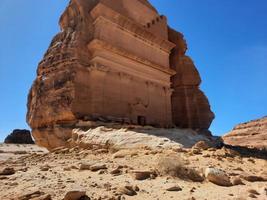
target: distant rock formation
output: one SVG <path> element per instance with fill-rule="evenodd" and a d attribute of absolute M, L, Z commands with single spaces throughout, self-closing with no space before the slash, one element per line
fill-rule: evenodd
<path fill-rule="evenodd" d="M 170 127 L 191 128 L 203 132 L 207 131 L 214 117 L 207 98 L 199 88 L 201 82 L 199 74 L 192 61 L 186 54 L 187 46 L 182 34 L 173 30 L 168 26 L 166 17 L 159 14 L 153 6 L 146 0 L 72 0 L 60 18 L 61 32 L 55 36 L 38 67 L 36 79 L 33 84 L 28 97 L 28 107 L 27 120 L 37 144 L 49 148 L 64 146 L 71 137 L 73 128 L 79 128 L 83 122 L 95 121 L 116 122 L 123 124 L 151 125 L 157 127 Z"/>
<path fill-rule="evenodd" d="M 235 146 L 240 146 L 252 148 L 263 149 L 267 150 L 267 116 L 262 118 L 248 122 L 240 124 L 234 127 L 234 129 L 230 132 L 223 136 L 224 143 Z"/>
<path fill-rule="evenodd" d="M 25 130 L 15 129 L 12 133 L 5 138 L 4 143 L 11 144 L 34 144 L 34 142 L 31 136 L 31 132 L 29 130 Z"/>

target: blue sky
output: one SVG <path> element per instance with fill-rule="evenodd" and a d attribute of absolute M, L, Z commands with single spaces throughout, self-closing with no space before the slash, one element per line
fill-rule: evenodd
<path fill-rule="evenodd" d="M 152 4 L 157 8 L 160 13 L 166 15 L 171 26 L 185 35 L 189 48 L 188 54 L 193 58 L 203 80 L 201 87 L 208 97 L 216 117 L 211 127 L 213 133 L 219 135 L 228 131 L 236 124 L 267 115 L 267 0 L 261 0 L 200 0 L 151 0 Z M 53 1 L 43 0 L 0 0 L 0 7 L 0 89 L 1 93 L 0 104 L 0 142 L 14 128 L 28 128 L 25 121 L 27 97 L 28 91 L 35 77 L 36 69 L 52 38 L 59 31 L 58 20 L 60 15 L 68 3 L 68 0 Z"/>

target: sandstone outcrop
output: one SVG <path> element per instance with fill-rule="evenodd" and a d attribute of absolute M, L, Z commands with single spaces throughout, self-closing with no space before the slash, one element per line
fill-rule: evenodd
<path fill-rule="evenodd" d="M 178 126 L 182 128 L 190 128 L 203 130 L 207 130 L 210 126 L 211 123 L 214 118 L 214 113 L 210 110 L 210 106 L 207 98 L 204 94 L 199 88 L 201 83 L 201 79 L 199 73 L 194 64 L 191 58 L 186 55 L 187 45 L 182 34 L 170 28 L 168 30 L 168 35 L 169 41 L 173 42 L 176 45 L 172 52 L 170 56 L 170 64 L 171 68 L 175 70 L 176 74 L 171 77 L 171 81 L 173 90 L 172 97 L 172 114 L 173 122 Z"/>
<path fill-rule="evenodd" d="M 239 146 L 267 150 L 267 117 L 264 117 L 259 119 L 244 123 L 238 125 L 230 132 L 224 136 L 223 137 L 224 143 L 234 146 Z"/>
<path fill-rule="evenodd" d="M 171 127 L 175 125 L 181 128 L 190 128 L 205 132 L 209 127 L 214 117 L 206 97 L 199 88 L 201 82 L 199 74 L 192 61 L 186 54 L 187 46 L 182 34 L 175 31 L 168 26 L 166 17 L 159 14 L 153 6 L 146 0 L 72 0 L 59 20 L 61 31 L 54 37 L 37 70 L 37 76 L 28 95 L 28 107 L 27 120 L 37 144 L 51 149 L 57 147 L 66 145 L 66 141 L 70 139 L 74 128 L 84 128 L 82 124 L 91 121 L 116 122 L 126 124 L 152 125 L 158 127 Z"/>
<path fill-rule="evenodd" d="M 31 136 L 31 132 L 29 130 L 25 130 L 15 129 L 12 133 L 5 138 L 4 143 L 22 144 L 34 144 L 34 142 Z"/>

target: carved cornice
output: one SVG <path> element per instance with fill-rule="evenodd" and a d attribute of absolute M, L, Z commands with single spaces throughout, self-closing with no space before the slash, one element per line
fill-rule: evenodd
<path fill-rule="evenodd" d="M 140 39 L 142 41 L 150 45 L 168 53 L 172 52 L 171 51 L 176 45 L 169 41 L 157 36 L 146 30 L 146 28 L 130 19 L 124 16 L 108 7 L 103 4 L 99 3 L 91 12 L 91 16 L 95 19 L 94 24 L 98 23 L 101 21 L 105 21 L 111 23 L 112 23 L 117 27 L 119 26 L 120 29 L 125 31 Z"/>
<path fill-rule="evenodd" d="M 108 43 L 101 40 L 95 39 L 88 44 L 88 48 L 93 51 L 96 50 L 100 50 L 104 49 L 112 52 L 119 55 L 135 61 L 153 68 L 168 74 L 171 75 L 175 75 L 176 73 L 177 72 L 171 69 L 172 68 L 167 68 L 165 67 L 151 62 L 146 59 L 142 58 L 130 53 L 125 50 L 121 48 L 115 47 L 112 45 L 108 44 Z"/>

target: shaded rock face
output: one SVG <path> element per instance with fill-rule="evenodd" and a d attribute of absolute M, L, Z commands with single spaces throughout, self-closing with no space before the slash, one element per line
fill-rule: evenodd
<path fill-rule="evenodd" d="M 71 0 L 60 19 L 61 32 L 54 37 L 47 51 L 38 66 L 37 76 L 28 95 L 28 107 L 27 120 L 37 144 L 50 148 L 65 146 L 67 140 L 71 138 L 72 130 L 79 127 L 80 122 L 93 121 L 117 122 L 125 124 L 151 125 L 158 127 L 171 127 L 175 125 L 182 128 L 191 128 L 203 131 L 208 129 L 214 116 L 210 109 L 208 101 L 204 94 L 199 90 L 200 80 L 198 72 L 190 58 L 185 55 L 186 45 L 183 35 L 169 28 L 166 17 L 160 15 L 152 5 L 146 0 Z"/>
<path fill-rule="evenodd" d="M 207 98 L 204 93 L 200 89 L 201 79 L 199 73 L 194 64 L 191 58 L 186 55 L 187 45 L 183 35 L 179 33 L 174 30 L 169 28 L 168 33 L 170 41 L 177 45 L 172 51 L 170 58 L 170 66 L 177 72 L 171 79 L 173 91 L 171 99 L 172 103 L 172 116 L 174 124 L 182 128 L 190 128 L 203 130 L 207 130 L 215 116 L 211 109 Z"/>
<path fill-rule="evenodd" d="M 24 130 L 15 129 L 12 133 L 5 138 L 4 143 L 15 144 L 34 144 L 34 142 L 31 136 L 31 132 L 28 130 Z"/>
<path fill-rule="evenodd" d="M 238 125 L 234 127 L 234 129 L 230 132 L 223 136 L 224 143 L 234 146 L 239 146 L 267 150 L 267 117 L 263 117 L 263 118 L 244 123 Z"/>

